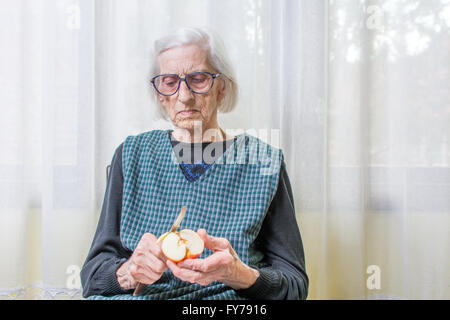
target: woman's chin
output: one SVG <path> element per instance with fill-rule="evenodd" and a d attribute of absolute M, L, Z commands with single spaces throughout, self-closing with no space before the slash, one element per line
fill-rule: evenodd
<path fill-rule="evenodd" d="M 177 128 L 189 130 L 194 130 L 194 128 L 201 126 L 202 128 L 202 119 L 199 117 L 191 117 L 189 118 L 177 119 L 177 121 L 175 121 L 175 124 Z"/>

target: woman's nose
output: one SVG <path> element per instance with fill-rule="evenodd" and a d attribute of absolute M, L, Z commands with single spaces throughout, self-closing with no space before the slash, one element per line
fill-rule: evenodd
<path fill-rule="evenodd" d="M 185 81 L 181 81 L 180 86 L 178 93 L 178 99 L 183 102 L 186 102 L 194 98 L 193 93 L 188 87 L 186 82 Z"/>

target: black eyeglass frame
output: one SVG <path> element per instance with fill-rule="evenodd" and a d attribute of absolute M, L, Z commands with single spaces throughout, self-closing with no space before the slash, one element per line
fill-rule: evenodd
<path fill-rule="evenodd" d="M 158 93 L 164 96 L 171 96 L 177 93 L 180 87 L 181 83 L 181 81 L 184 81 L 190 91 L 196 94 L 204 94 L 208 93 L 211 89 L 213 87 L 215 78 L 219 77 L 222 73 L 201 72 L 194 72 L 186 75 L 184 78 L 179 76 L 178 74 L 161 74 L 156 76 L 151 79 L 151 84 L 152 82 L 153 86 Z M 210 88 L 205 92 L 198 92 L 192 89 L 189 85 L 186 79 L 188 77 L 197 74 L 207 74 L 211 76 L 212 80 Z M 165 94 L 160 92 L 157 88 L 155 82 L 156 79 L 162 76 L 174 76 L 178 77 L 178 85 L 176 90 L 171 94 Z"/>

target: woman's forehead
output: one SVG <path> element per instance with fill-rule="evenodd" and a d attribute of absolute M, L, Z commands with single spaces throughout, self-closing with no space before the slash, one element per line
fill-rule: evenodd
<path fill-rule="evenodd" d="M 211 71 L 211 65 L 210 65 L 207 52 L 196 45 L 184 45 L 169 49 L 161 53 L 158 58 L 161 73 L 171 73 L 184 74 L 196 71 Z"/>

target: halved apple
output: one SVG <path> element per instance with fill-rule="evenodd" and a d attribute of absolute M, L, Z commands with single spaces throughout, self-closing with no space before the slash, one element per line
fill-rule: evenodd
<path fill-rule="evenodd" d="M 189 229 L 185 229 L 178 232 L 172 232 L 164 234 L 160 237 L 162 242 L 161 243 L 161 249 L 164 255 L 169 259 L 174 262 L 179 262 L 185 259 L 192 259 L 196 258 L 201 255 L 204 249 L 204 243 L 200 236 L 194 231 Z"/>
<path fill-rule="evenodd" d="M 186 258 L 189 259 L 194 259 L 200 256 L 204 249 L 204 243 L 200 236 L 199 237 L 198 233 L 192 230 L 188 229 L 183 229 L 179 234 L 181 239 L 185 242 L 187 250 L 186 251 Z"/>

